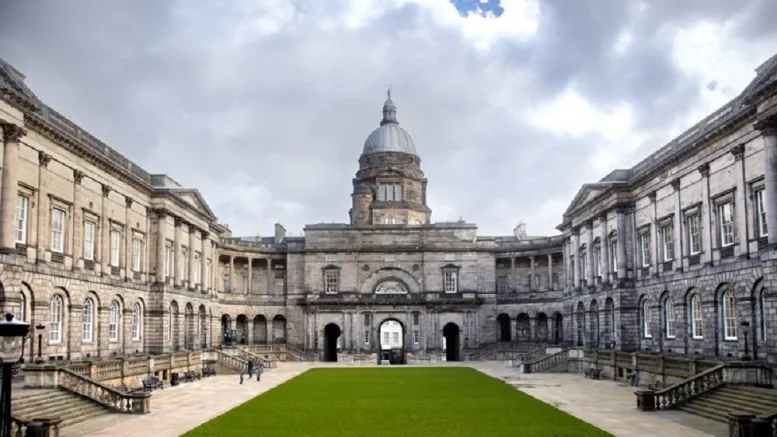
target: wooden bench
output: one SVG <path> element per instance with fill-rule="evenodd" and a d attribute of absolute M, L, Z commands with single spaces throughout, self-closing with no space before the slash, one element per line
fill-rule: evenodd
<path fill-rule="evenodd" d="M 584 374 L 585 378 L 591 378 L 589 379 L 599 380 L 601 375 L 602 369 L 600 368 L 589 368 L 585 370 Z"/>
<path fill-rule="evenodd" d="M 216 376 L 216 372 L 215 368 L 211 368 L 206 366 L 202 368 L 202 374 L 201 372 L 202 377 Z"/>
<path fill-rule="evenodd" d="M 155 389 L 164 389 L 164 383 L 155 377 L 151 377 L 146 379 L 142 380 L 143 390 L 146 391 L 152 391 Z"/>

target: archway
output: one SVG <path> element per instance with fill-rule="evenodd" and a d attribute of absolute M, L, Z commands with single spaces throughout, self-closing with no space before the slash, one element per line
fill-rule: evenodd
<path fill-rule="evenodd" d="M 552 339 L 554 344 L 558 344 L 562 343 L 563 339 L 563 316 L 560 312 L 556 312 L 553 317 L 554 321 L 553 332 L 553 337 Z"/>
<path fill-rule="evenodd" d="M 328 323 L 324 329 L 324 362 L 337 362 L 338 350 L 338 340 L 341 334 L 341 329 L 336 323 Z"/>
<path fill-rule="evenodd" d="M 499 342 L 511 342 L 511 322 L 509 314 L 502 313 L 497 317 L 497 321 L 499 328 Z"/>
<path fill-rule="evenodd" d="M 387 362 L 391 365 L 402 364 L 406 364 L 405 353 L 405 342 L 406 332 L 404 324 L 398 320 L 394 319 L 387 319 L 382 321 L 378 327 L 378 341 L 379 349 L 377 360 L 379 364 Z"/>
<path fill-rule="evenodd" d="M 224 313 L 221 318 L 221 345 L 232 345 L 232 336 L 230 331 L 231 319 L 230 315 Z"/>
<path fill-rule="evenodd" d="M 450 362 L 460 361 L 459 349 L 460 345 L 459 339 L 460 333 L 460 328 L 454 323 L 450 322 L 443 327 L 443 337 L 445 342 L 446 360 Z"/>
<path fill-rule="evenodd" d="M 255 315 L 253 323 L 253 343 L 262 345 L 267 344 L 267 318 L 263 315 Z"/>
<path fill-rule="evenodd" d="M 531 320 L 528 314 L 524 313 L 520 313 L 516 318 L 517 337 L 517 341 L 524 342 L 532 340 L 530 336 L 531 330 L 530 326 L 531 324 Z"/>
<path fill-rule="evenodd" d="M 541 312 L 536 315 L 535 319 L 536 327 L 535 331 L 536 333 L 536 341 L 543 344 L 548 342 L 548 318 L 546 314 Z"/>
<path fill-rule="evenodd" d="M 239 314 L 236 319 L 236 333 L 237 337 L 236 340 L 237 344 L 247 344 L 247 336 L 248 332 L 247 328 L 248 322 L 247 316 L 243 314 Z"/>

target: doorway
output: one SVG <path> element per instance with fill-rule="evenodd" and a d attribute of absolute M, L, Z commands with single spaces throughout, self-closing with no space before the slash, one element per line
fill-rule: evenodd
<path fill-rule="evenodd" d="M 460 328 L 456 324 L 451 322 L 445 325 L 443 329 L 443 335 L 445 343 L 446 359 L 449 362 L 453 362 L 460 361 L 460 353 L 459 355 L 460 344 L 459 340 L 460 334 Z"/>
<path fill-rule="evenodd" d="M 405 349 L 405 341 L 406 331 L 403 323 L 395 319 L 386 319 L 379 325 L 378 332 L 378 339 L 379 351 L 377 359 L 379 365 L 387 362 L 391 365 L 397 365 L 406 364 Z"/>
<path fill-rule="evenodd" d="M 336 323 L 328 323 L 324 329 L 324 362 L 337 362 L 338 354 L 338 340 L 341 334 L 341 329 Z"/>
<path fill-rule="evenodd" d="M 511 322 L 509 314 L 501 313 L 497 318 L 497 322 L 499 326 L 499 342 L 511 342 Z"/>

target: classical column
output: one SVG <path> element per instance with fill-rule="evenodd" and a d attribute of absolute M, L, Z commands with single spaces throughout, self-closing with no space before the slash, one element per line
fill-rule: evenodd
<path fill-rule="evenodd" d="M 182 244 L 181 239 L 182 235 L 182 223 L 179 217 L 175 217 L 174 226 L 174 253 L 173 268 L 174 286 L 179 287 L 183 281 L 182 272 Z"/>
<path fill-rule="evenodd" d="M 548 285 L 547 290 L 553 290 L 553 257 L 551 253 L 547 254 L 548 266 Z"/>
<path fill-rule="evenodd" d="M 673 187 L 675 194 L 673 233 L 674 255 L 675 261 L 674 265 L 676 270 L 682 270 L 684 267 L 684 258 L 683 254 L 684 250 L 683 237 L 683 232 L 684 220 L 682 216 L 681 179 L 678 177 L 671 182 L 671 186 Z"/>
<path fill-rule="evenodd" d="M 617 217 L 616 216 L 617 228 L 617 273 L 619 280 L 624 280 L 627 278 L 626 239 L 626 216 L 625 211 L 621 208 L 616 211 Z"/>
<path fill-rule="evenodd" d="M 515 262 L 515 258 L 511 257 L 510 259 L 511 263 L 511 276 L 512 288 L 513 292 L 517 292 L 518 288 L 517 273 Z"/>
<path fill-rule="evenodd" d="M 580 259 L 579 240 L 579 230 L 574 228 L 572 236 L 572 255 L 574 260 L 573 271 L 574 278 L 573 283 L 575 289 L 580 287 L 581 274 L 581 270 L 580 265 L 582 264 Z"/>
<path fill-rule="evenodd" d="M 50 218 L 50 207 L 48 197 L 48 175 L 47 166 L 51 159 L 51 156 L 39 150 L 38 155 L 39 162 L 38 173 L 38 186 L 37 197 L 38 201 L 37 222 L 37 232 L 38 236 L 37 243 L 37 258 L 45 260 L 46 249 L 51 247 L 51 237 Z M 72 217 L 66 217 L 67 220 Z"/>
<path fill-rule="evenodd" d="M 661 257 L 660 231 L 657 220 L 657 191 L 653 191 L 648 194 L 648 197 L 651 203 L 650 222 L 649 228 L 650 232 L 651 259 L 650 261 L 652 273 L 655 275 L 659 274 L 661 270 L 658 265 L 663 261 Z"/>
<path fill-rule="evenodd" d="M 77 228 L 79 235 L 83 236 L 83 212 L 78 206 L 82 204 L 80 192 L 80 188 L 84 175 L 84 173 L 79 170 L 75 169 L 73 171 L 73 204 L 77 206 L 73 210 L 73 220 L 71 220 L 72 230 L 70 234 L 70 238 L 73 258 L 73 264 L 79 263 L 78 266 L 83 268 L 83 263 L 80 261 L 83 257 L 84 244 L 78 241 L 75 236 Z"/>
<path fill-rule="evenodd" d="M 189 234 L 188 243 L 188 261 L 189 265 L 188 272 L 188 278 L 184 278 L 188 281 L 188 287 L 192 290 L 195 286 L 195 271 L 197 267 L 196 265 L 195 236 L 196 230 L 193 225 L 189 225 L 188 230 Z"/>
<path fill-rule="evenodd" d="M 606 211 L 600 218 L 601 227 L 600 242 L 600 257 L 601 279 L 603 283 L 610 283 L 610 264 L 608 226 L 608 219 Z"/>
<path fill-rule="evenodd" d="M 156 282 L 162 283 L 166 282 L 165 271 L 166 231 L 166 213 L 162 210 L 156 210 L 157 224 L 157 239 L 156 264 L 155 271 L 156 269 Z"/>
<path fill-rule="evenodd" d="M 252 285 L 253 281 L 252 274 L 252 270 L 253 258 L 249 257 L 248 260 L 248 266 L 247 283 L 247 287 L 246 294 L 250 294 L 252 291 Z"/>
<path fill-rule="evenodd" d="M 208 260 L 210 257 L 210 244 L 208 232 L 204 231 L 201 231 L 201 262 L 200 283 L 201 291 L 205 291 L 211 287 L 209 287 L 208 264 Z"/>
<path fill-rule="evenodd" d="M 531 280 L 529 281 L 530 285 L 530 292 L 533 290 L 538 290 L 540 284 L 536 283 L 535 266 L 536 264 L 534 255 L 530 255 L 530 262 Z"/>
<path fill-rule="evenodd" d="M 593 224 L 593 220 L 589 220 L 586 224 L 587 229 L 586 232 L 587 242 L 586 240 L 587 252 L 587 272 L 582 272 L 586 277 L 588 286 L 592 286 L 595 285 L 595 256 L 594 245 Z"/>
<path fill-rule="evenodd" d="M 229 258 L 229 290 L 224 290 L 230 292 L 234 292 L 234 256 L 230 255 Z"/>
<path fill-rule="evenodd" d="M 715 228 L 711 212 L 712 207 L 709 195 L 709 163 L 704 163 L 697 168 L 702 177 L 701 183 L 702 189 L 702 204 L 700 208 L 700 221 L 702 237 L 702 264 L 710 264 L 712 261 L 712 243 Z"/>
<path fill-rule="evenodd" d="M 109 247 L 110 243 L 110 221 L 108 217 L 108 208 L 109 196 L 112 189 L 109 185 L 102 184 L 101 215 L 100 219 L 101 223 L 99 233 L 98 241 L 98 246 L 100 250 L 100 264 L 102 267 L 101 271 L 103 275 L 110 274 L 110 251 Z"/>
<path fill-rule="evenodd" d="M 122 256 L 124 261 L 120 263 L 124 268 L 125 278 L 129 278 L 133 277 L 132 271 L 134 266 L 133 265 L 134 259 L 132 255 L 133 247 L 133 242 L 132 227 L 130 224 L 130 213 L 133 203 L 133 199 L 127 195 L 125 198 L 125 219 L 124 238 Z"/>
<path fill-rule="evenodd" d="M 770 248 L 777 248 L 777 115 L 770 118 L 759 122 L 754 127 L 760 131 L 763 139 L 764 150 L 765 190 L 764 197 L 767 220 L 768 244 Z"/>
<path fill-rule="evenodd" d="M 745 149 L 745 144 L 740 144 L 731 148 L 731 152 L 735 159 L 734 169 L 736 189 L 734 205 L 735 223 L 735 232 L 738 249 L 738 255 L 741 257 L 749 258 L 749 240 L 748 211 L 746 199 L 745 165 L 744 155 Z"/>
<path fill-rule="evenodd" d="M 0 235 L 0 252 L 11 253 L 16 251 L 15 237 L 16 207 L 18 195 L 19 171 L 19 140 L 26 132 L 23 128 L 10 124 L 2 124 L 3 137 L 2 186 L 0 193 L 0 208 L 2 212 L 2 225 Z"/>

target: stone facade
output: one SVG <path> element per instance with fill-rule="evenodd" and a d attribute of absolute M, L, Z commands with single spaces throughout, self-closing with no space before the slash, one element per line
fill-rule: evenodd
<path fill-rule="evenodd" d="M 405 349 L 419 354 L 447 349 L 450 359 L 462 358 L 461 353 L 500 341 L 572 343 L 600 346 L 614 342 L 617 348 L 718 355 L 739 354 L 744 343 L 739 322 L 745 317 L 754 329 L 759 354 L 772 354 L 772 325 L 777 303 L 768 291 L 774 283 L 775 236 L 760 231 L 777 228 L 777 131 L 774 127 L 777 99 L 773 78 L 777 65 L 774 59 L 762 66 L 752 85 L 738 98 L 630 170 L 617 170 L 598 183 L 585 185 L 567 210 L 557 236 L 532 238 L 520 224 L 511 237 L 478 237 L 476 225 L 460 222 L 432 224 L 426 198 L 426 182 L 412 138 L 399 126 L 391 97 L 384 103 L 382 125 L 367 138 L 355 179 L 350 224 L 308 224 L 304 237 L 288 237 L 279 223 L 271 237 L 239 238 L 219 222 L 197 190 L 185 188 L 166 175 L 150 175 L 40 101 L 24 84 L 22 74 L 0 60 L 0 122 L 2 126 L 2 184 L 0 188 L 0 277 L 3 307 L 34 325 L 43 324 L 42 356 L 48 360 L 106 357 L 218 346 L 233 329 L 240 343 L 283 343 L 330 357 L 335 340 L 344 353 L 376 353 L 380 347 L 379 325 L 389 318 L 402 324 Z M 737 312 L 724 321 L 729 289 Z M 38 329 L 26 355 L 36 356 Z M 693 251 L 689 251 L 688 226 L 693 226 Z"/>

